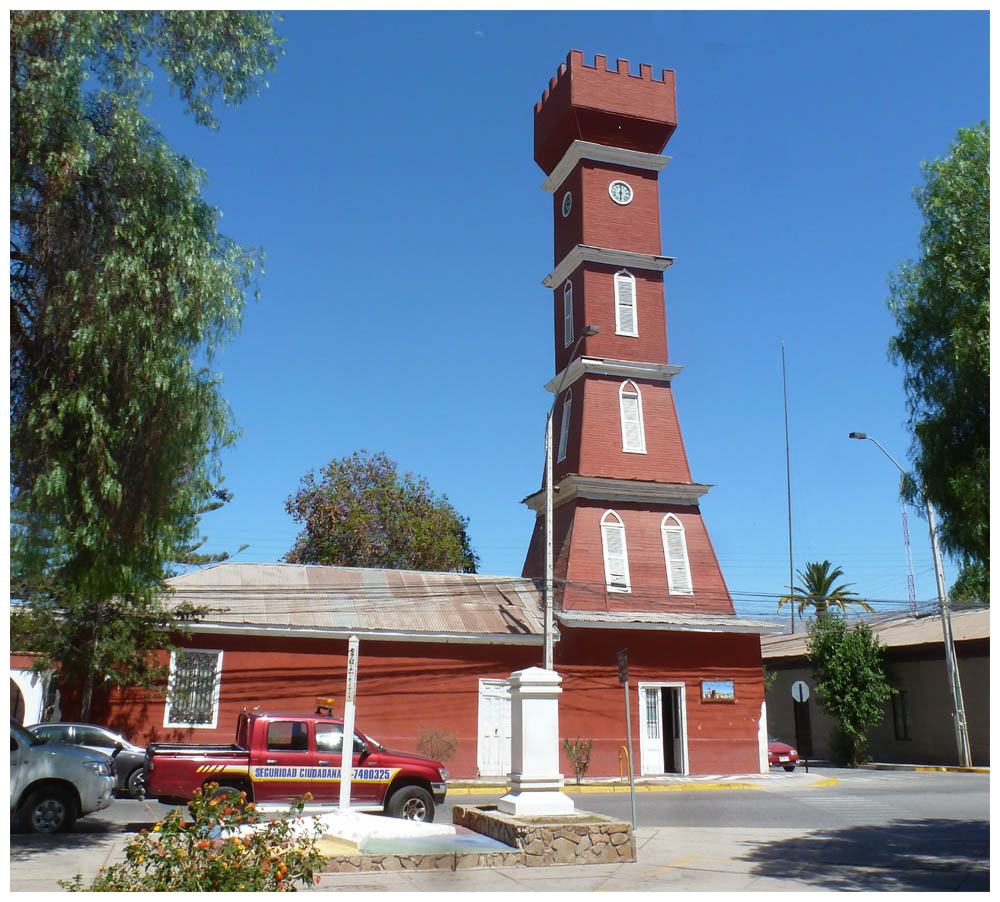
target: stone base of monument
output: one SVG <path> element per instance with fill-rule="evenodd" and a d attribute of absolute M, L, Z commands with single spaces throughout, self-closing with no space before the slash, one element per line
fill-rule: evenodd
<path fill-rule="evenodd" d="M 503 813 L 495 806 L 466 806 L 454 805 L 453 822 L 523 852 L 525 865 L 532 866 L 635 862 L 636 848 L 631 823 L 580 810 L 567 814 L 548 814 L 532 816 L 517 816 Z"/>

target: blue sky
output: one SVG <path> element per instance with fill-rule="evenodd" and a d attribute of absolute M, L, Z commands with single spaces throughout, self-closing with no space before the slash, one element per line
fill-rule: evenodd
<path fill-rule="evenodd" d="M 247 307 L 243 330 L 216 361 L 243 438 L 223 459 L 234 502 L 201 521 L 212 551 L 251 545 L 236 560 L 276 561 L 291 547 L 298 529 L 282 507 L 304 473 L 359 449 L 387 452 L 402 468 L 423 475 L 467 517 L 483 574 L 519 575 L 534 517 L 519 501 L 540 486 L 552 363 L 552 295 L 540 282 L 552 268 L 551 204 L 532 156 L 533 106 L 570 49 L 676 71 L 679 126 L 664 152 L 673 159 L 660 176 L 663 252 L 678 259 L 665 278 L 670 360 L 685 368 L 673 385 L 693 478 L 714 485 L 701 507 L 725 576 L 741 611 L 766 615 L 788 582 L 788 531 L 781 342 L 787 362 L 794 565 L 829 558 L 868 598 L 906 603 L 906 567 L 896 469 L 872 444 L 847 440 L 850 430 L 868 431 L 905 465 L 909 446 L 901 371 L 886 359 L 894 324 L 886 307 L 887 277 L 901 259 L 917 255 L 920 217 L 910 192 L 921 180 L 920 161 L 945 154 L 958 129 L 989 118 L 987 12 L 286 13 L 280 29 L 288 44 L 267 90 L 235 111 L 224 111 L 218 133 L 196 128 L 164 92 L 149 110 L 173 145 L 208 171 L 207 199 L 223 211 L 222 230 L 240 244 L 263 247 L 268 258 L 259 301 Z M 926 522 L 908 509 L 917 596 L 923 602 L 936 596 Z M 946 561 L 949 585 L 958 568 Z"/>

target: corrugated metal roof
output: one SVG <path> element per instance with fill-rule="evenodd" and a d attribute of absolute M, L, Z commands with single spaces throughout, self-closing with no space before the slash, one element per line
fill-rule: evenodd
<path fill-rule="evenodd" d="M 610 612 L 571 610 L 557 613 L 557 621 L 567 626 L 626 628 L 638 629 L 655 628 L 689 631 L 703 631 L 765 634 L 780 631 L 784 624 L 731 615 L 666 612 L 614 611 Z"/>
<path fill-rule="evenodd" d="M 861 618 L 861 622 L 867 623 L 883 645 L 890 648 L 922 645 L 943 644 L 943 633 L 940 615 L 915 616 L 908 613 L 880 615 L 875 618 Z M 990 639 L 990 609 L 953 612 L 951 617 L 953 635 L 956 642 L 978 639 Z M 761 639 L 762 654 L 764 658 L 799 657 L 806 656 L 808 633 L 796 633 L 777 636 L 768 636 Z"/>
<path fill-rule="evenodd" d="M 438 573 L 290 564 L 223 563 L 169 579 L 171 605 L 187 602 L 213 609 L 198 625 L 288 628 L 312 631 L 362 630 L 369 632 L 512 636 L 542 636 L 542 594 L 530 579 L 454 573 Z"/>

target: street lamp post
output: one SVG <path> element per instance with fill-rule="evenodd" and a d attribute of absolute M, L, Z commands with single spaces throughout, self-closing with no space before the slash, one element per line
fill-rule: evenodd
<path fill-rule="evenodd" d="M 930 500 L 921 485 L 920 490 L 924 498 L 926 508 L 942 625 L 947 669 L 952 702 L 957 746 L 960 767 L 971 767 L 971 754 L 960 679 L 957 663 L 952 630 L 950 604 L 945 585 L 941 555 L 938 540 L 935 520 Z M 851 432 L 848 438 L 872 441 L 890 460 L 905 477 L 906 472 L 881 444 L 875 439 L 863 432 Z"/>
<path fill-rule="evenodd" d="M 555 405 L 562 391 L 570 366 L 583 339 L 599 333 L 599 327 L 592 325 L 584 327 L 572 348 L 563 371 L 563 376 L 555 393 L 547 417 L 545 443 L 546 448 L 545 489 L 546 512 L 545 517 L 545 545 L 544 642 L 543 665 L 546 670 L 553 670 L 553 526 L 553 491 L 552 480 L 553 462 L 552 439 L 552 422 Z"/>

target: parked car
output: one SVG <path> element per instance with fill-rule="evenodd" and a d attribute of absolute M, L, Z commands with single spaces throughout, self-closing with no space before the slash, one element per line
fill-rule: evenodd
<path fill-rule="evenodd" d="M 787 771 L 793 771 L 796 765 L 799 761 L 799 756 L 797 750 L 793 747 L 774 737 L 768 736 L 768 755 L 769 765 L 780 765 Z"/>
<path fill-rule="evenodd" d="M 123 737 L 103 727 L 90 724 L 58 722 L 31 725 L 26 729 L 50 742 L 83 747 L 110 756 L 117 790 L 142 799 L 145 793 L 144 764 L 146 750 L 133 744 Z"/>
<path fill-rule="evenodd" d="M 12 827 L 36 833 L 68 832 L 79 817 L 107 807 L 112 803 L 115 781 L 108 756 L 85 748 L 50 742 L 30 732 L 12 720 L 10 728 L 11 738 L 11 753 L 10 801 Z"/>

